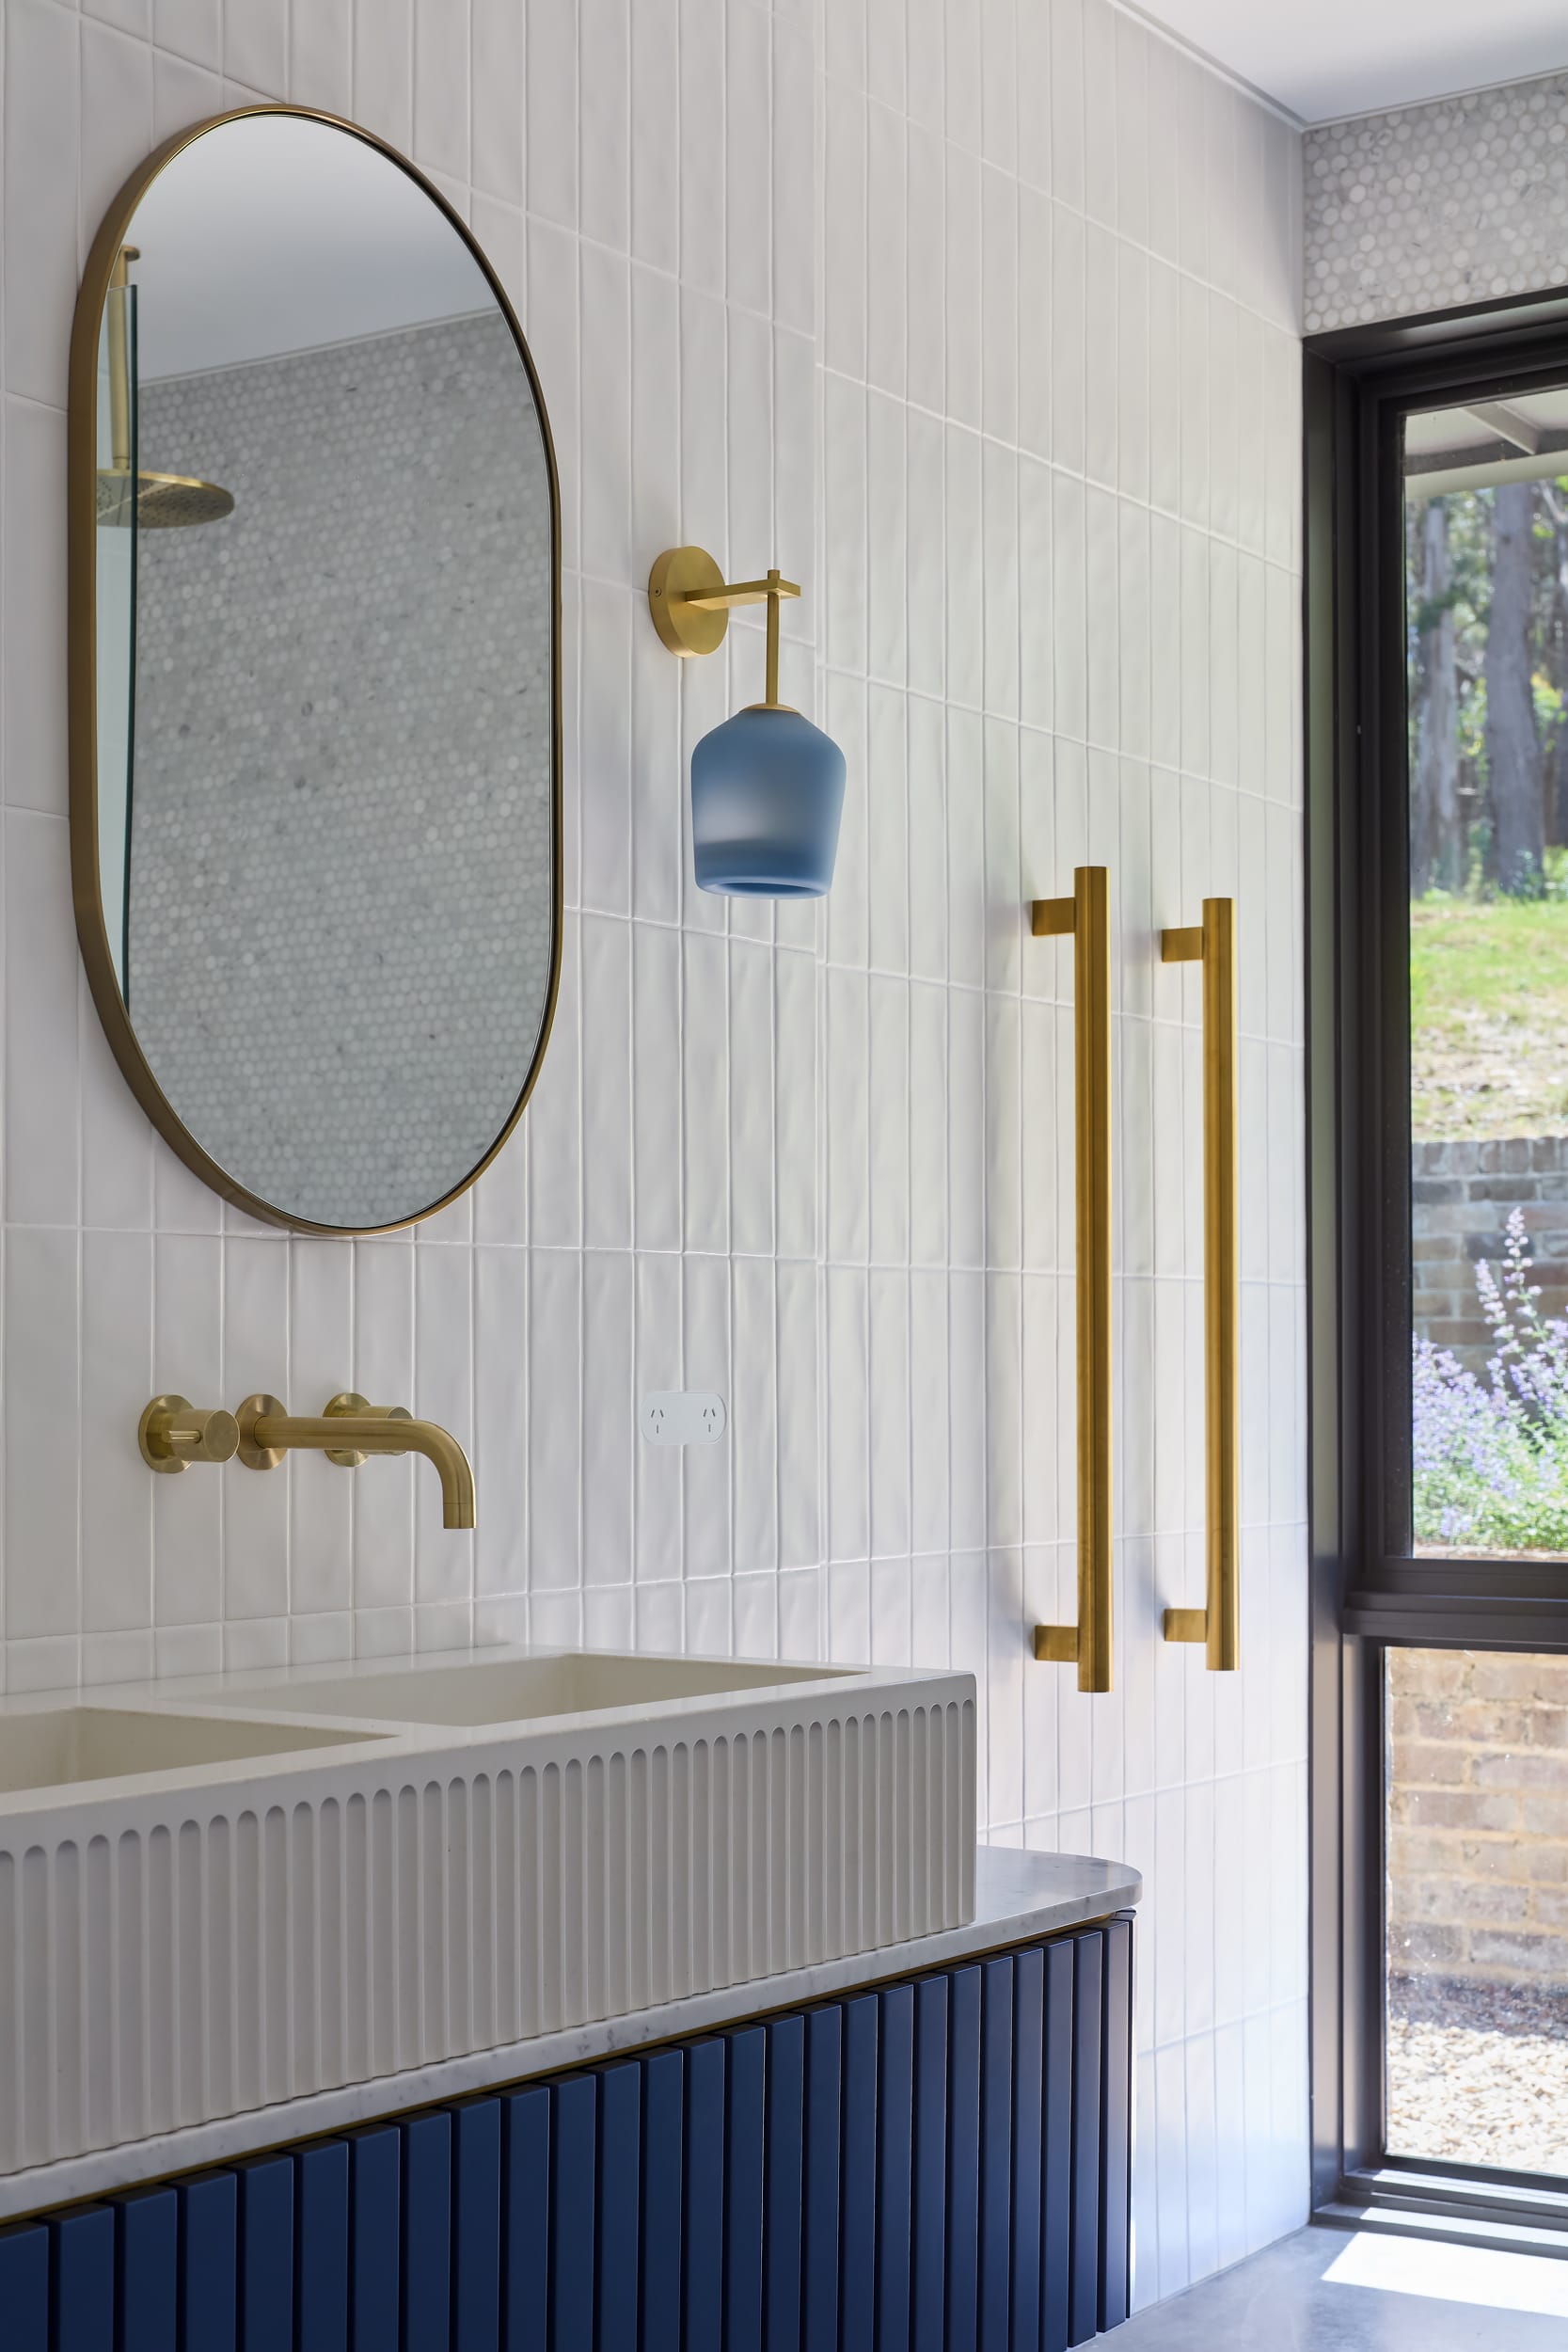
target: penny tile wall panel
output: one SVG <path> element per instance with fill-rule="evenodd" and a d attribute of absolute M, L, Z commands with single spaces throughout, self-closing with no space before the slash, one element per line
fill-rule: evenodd
<path fill-rule="evenodd" d="M 494 310 L 377 340 L 142 384 L 137 411 L 141 464 L 206 469 L 236 500 L 232 529 L 149 533 L 136 563 L 147 590 L 135 641 L 136 787 L 122 956 L 139 1041 L 167 1100 L 214 1158 L 258 1196 L 319 1223 L 384 1224 L 441 1197 L 487 1152 L 513 1109 L 536 1045 L 548 984 L 551 870 L 548 481 L 511 331 Z M 370 620 L 412 609 L 420 612 L 419 635 L 389 677 L 362 651 Z M 464 579 L 441 559 L 451 505 L 483 483 L 487 512 L 468 528 Z M 496 696 L 507 711 L 506 735 L 476 788 L 472 713 Z M 450 976 L 450 907 L 463 905 L 486 944 L 466 973 Z M 441 1019 L 412 1025 L 378 970 L 390 938 L 414 1004 L 441 1003 Z M 327 700 L 349 735 L 325 779 L 312 712 Z M 278 577 L 314 580 L 284 631 L 266 628 Z M 214 804 L 214 780 L 235 777 L 235 741 L 262 744 L 262 769 Z M 338 1009 L 305 1044 L 293 1014 L 302 999 Z M 198 943 L 217 934 L 246 950 L 214 970 Z M 244 1057 L 230 1050 L 253 1005 L 268 1000 L 277 1018 L 253 1024 Z M 354 632 L 342 628 L 344 578 L 359 583 Z M 470 627 L 474 611 L 497 614 L 500 643 Z M 445 802 L 453 814 L 436 837 L 422 814 Z M 439 425 L 426 414 L 433 378 L 445 387 Z M 354 481 L 346 509 L 322 485 Z M 411 872 L 404 845 L 419 835 L 423 853 Z M 379 972 L 369 992 L 353 976 Z"/>
<path fill-rule="evenodd" d="M 4 1670 L 10 1690 L 506 1638 L 959 1662 L 981 1678 L 981 1816 L 994 1839 L 1126 1855 L 1148 1873 L 1136 2020 L 1135 2297 L 1147 2302 L 1297 2223 L 1306 2210 L 1306 1681 L 1298 498 L 1299 142 L 1276 119 L 1099 0 L 162 0 L 106 21 L 57 0 L 4 0 L 3 1100 Z M 475 226 L 522 311 L 550 408 L 563 488 L 567 923 L 555 1038 L 525 1123 L 472 1197 L 415 1235 L 331 1246 L 259 1230 L 209 1196 L 146 1128 L 111 1065 L 75 966 L 65 843 L 62 481 L 66 342 L 78 265 L 102 210 L 136 154 L 182 123 L 259 94 L 340 107 L 410 150 Z M 785 614 L 783 690 L 845 744 L 850 778 L 838 880 L 826 906 L 729 903 L 692 887 L 683 769 L 696 737 L 758 688 L 762 631 L 742 614 L 723 658 L 677 667 L 656 646 L 640 598 L 651 557 L 678 535 L 744 567 L 776 558 L 806 592 Z M 1031 1625 L 1070 1613 L 1074 1573 L 1070 954 L 1023 932 L 1022 902 L 1104 861 L 1116 887 L 1117 1691 L 1092 1702 L 1027 1655 Z M 1221 1678 L 1159 1640 L 1160 1610 L 1202 1585 L 1198 976 L 1160 965 L 1154 932 L 1224 890 L 1239 898 L 1243 987 L 1244 1671 Z M 146 1480 L 135 1456 L 135 1418 L 153 1387 L 230 1403 L 258 1384 L 309 1404 L 346 1384 L 446 1419 L 474 1449 L 480 1529 L 450 1536 L 414 1464 Z M 636 1437 L 636 1396 L 686 1384 L 727 1397 L 724 1446 L 656 1452 Z"/>
<path fill-rule="evenodd" d="M 1316 127 L 1305 140 L 1306 246 L 1305 326 L 1310 332 L 1494 300 L 1510 294 L 1561 287 L 1568 278 L 1568 74 L 1561 73 Z"/>

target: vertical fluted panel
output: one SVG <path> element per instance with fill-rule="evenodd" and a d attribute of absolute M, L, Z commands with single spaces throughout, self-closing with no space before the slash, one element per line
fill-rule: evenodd
<path fill-rule="evenodd" d="M 0 2302 L 7 2347 L 260 2344 L 552 2344 L 665 2352 L 713 2344 L 877 2344 L 880 2352 L 1068 2345 L 1117 2328 L 1128 2314 L 1132 1921 L 1122 1915 L 1064 1936 L 770 2016 L 765 2023 L 413 2113 L 346 2141 L 318 2139 L 50 2215 L 0 2233 Z"/>
<path fill-rule="evenodd" d="M 958 1924 L 973 1907 L 974 1712 L 969 1701 L 932 1698 L 772 1724 L 568 1748 L 530 1763 L 516 1741 L 505 1762 L 477 1748 L 394 1768 L 382 1782 L 362 1763 L 350 1788 L 308 1772 L 292 1775 L 286 1799 L 217 1785 L 160 1812 L 154 1800 L 111 1802 L 103 1827 L 79 1836 L 40 1816 L 20 1850 L 0 1848 L 0 2169 L 8 2170 L 683 1996 Z"/>

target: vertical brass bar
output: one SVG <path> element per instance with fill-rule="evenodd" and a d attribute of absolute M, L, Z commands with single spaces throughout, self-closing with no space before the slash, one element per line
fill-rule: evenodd
<path fill-rule="evenodd" d="M 1037 1626 L 1034 1635 L 1037 1660 L 1077 1663 L 1079 1690 L 1100 1693 L 1113 1688 L 1111 1226 L 1110 915 L 1107 868 L 1090 866 L 1075 869 L 1073 898 L 1036 901 L 1031 912 L 1035 936 L 1072 934 L 1074 942 L 1074 1005 L 1078 1534 L 1077 1621 L 1074 1626 Z"/>
<path fill-rule="evenodd" d="M 1203 904 L 1203 1085 L 1207 1539 L 1206 1543 L 1207 1663 L 1210 1670 L 1235 1670 L 1239 1663 L 1239 1325 L 1238 1152 L 1236 1104 L 1237 1013 L 1234 900 L 1210 898 Z"/>
<path fill-rule="evenodd" d="M 1202 960 L 1205 1343 L 1206 1607 L 1202 1610 L 1169 1608 L 1164 1613 L 1164 1639 L 1174 1643 L 1204 1643 L 1209 1671 L 1231 1671 L 1239 1666 L 1239 1276 L 1236 1084 L 1237 1000 L 1233 899 L 1210 898 L 1203 902 L 1203 926 L 1164 931 L 1162 950 L 1165 961 Z"/>
<path fill-rule="evenodd" d="M 1111 1357 L 1111 1242 L 1110 927 L 1107 868 L 1090 866 L 1074 871 L 1074 910 L 1078 1456 L 1078 1688 L 1087 1692 L 1112 1689 L 1113 1649 Z"/>

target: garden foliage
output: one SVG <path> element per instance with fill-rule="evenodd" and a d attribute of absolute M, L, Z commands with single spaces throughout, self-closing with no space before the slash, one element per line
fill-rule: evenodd
<path fill-rule="evenodd" d="M 1452 1548 L 1568 1552 L 1568 1322 L 1542 1316 L 1524 1219 L 1516 1208 L 1509 1216 L 1502 1265 L 1497 1275 L 1484 1261 L 1477 1266 L 1477 1293 L 1497 1345 L 1484 1382 L 1427 1339 L 1416 1339 L 1414 1354 L 1414 1530 L 1417 1543 Z"/>

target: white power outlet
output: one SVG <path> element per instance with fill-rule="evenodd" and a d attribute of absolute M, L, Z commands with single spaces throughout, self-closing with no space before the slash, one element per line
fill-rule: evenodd
<path fill-rule="evenodd" d="M 710 1392 L 654 1392 L 643 1398 L 640 1414 L 641 1434 L 651 1443 L 668 1445 L 717 1442 L 723 1435 L 727 1419 L 723 1399 Z"/>

